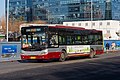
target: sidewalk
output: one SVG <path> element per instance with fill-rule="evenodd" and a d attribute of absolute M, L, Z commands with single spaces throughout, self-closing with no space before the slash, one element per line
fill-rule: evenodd
<path fill-rule="evenodd" d="M 114 50 L 116 51 L 109 50 L 107 54 L 107 52 L 104 52 L 104 54 L 101 54 L 100 57 L 103 58 L 108 58 L 115 57 L 119 56 L 120 58 L 120 50 Z M 96 54 L 96 56 L 97 56 L 97 55 Z"/>
<path fill-rule="evenodd" d="M 109 51 L 104 51 L 104 53 L 113 53 L 120 52 L 120 50 L 107 50 Z"/>
<path fill-rule="evenodd" d="M 18 60 L 22 60 L 21 59 L 20 57 L 17 57 L 13 58 L 0 58 L 0 62 L 13 62 Z"/>

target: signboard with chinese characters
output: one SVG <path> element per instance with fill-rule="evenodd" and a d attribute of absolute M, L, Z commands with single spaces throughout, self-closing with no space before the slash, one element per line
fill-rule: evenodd
<path fill-rule="evenodd" d="M 89 53 L 90 51 L 90 45 L 82 45 L 78 46 L 67 46 L 67 53 L 85 53 L 83 52 Z"/>
<path fill-rule="evenodd" d="M 17 45 L 3 45 L 2 48 L 2 58 L 7 58 L 8 57 L 15 56 L 17 52 Z"/>

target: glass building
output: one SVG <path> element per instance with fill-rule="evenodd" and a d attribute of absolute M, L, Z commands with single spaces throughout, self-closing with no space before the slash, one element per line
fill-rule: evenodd
<path fill-rule="evenodd" d="M 111 11 L 112 14 L 110 15 L 112 16 L 112 20 L 120 20 L 120 0 L 112 0 L 111 6 L 112 4 L 111 9 L 112 13 Z"/>
<path fill-rule="evenodd" d="M 44 17 L 40 14 L 43 12 L 38 9 L 39 8 L 45 9 L 47 13 L 45 14 L 46 15 L 42 14 L 47 17 L 45 18 L 48 19 L 50 23 L 62 23 L 64 21 L 78 21 L 91 20 L 91 0 L 34 0 L 33 4 L 33 8 L 34 12 L 33 10 L 34 13 L 32 14 L 36 14 L 34 16 L 38 18 L 36 19 L 42 19 L 40 18 L 44 19 L 45 17 L 43 18 L 41 17 Z M 106 3 L 105 5 L 105 0 L 93 0 L 92 5 L 92 11 L 93 9 L 92 14 L 93 20 L 98 20 L 105 19 L 105 7 Z"/>
<path fill-rule="evenodd" d="M 120 0 L 92 0 L 92 3 L 91 0 L 10 0 L 10 18 L 11 16 L 18 19 L 21 18 L 26 21 L 43 20 L 47 21 L 49 23 L 61 23 L 65 21 L 81 21 L 98 20 L 120 20 Z"/>
<path fill-rule="evenodd" d="M 32 0 L 9 0 L 9 14 L 9 18 L 13 20 L 19 20 L 28 21 L 26 22 L 32 21 L 33 17 L 32 19 Z M 5 4 L 6 10 L 6 14 L 7 12 L 7 2 L 8 0 L 5 0 L 6 6 Z"/>

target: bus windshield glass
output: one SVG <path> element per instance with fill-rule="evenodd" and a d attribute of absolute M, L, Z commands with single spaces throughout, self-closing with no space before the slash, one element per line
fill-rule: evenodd
<path fill-rule="evenodd" d="M 21 41 L 22 45 L 22 50 L 29 51 L 39 51 L 43 50 L 47 48 L 47 39 L 46 34 L 43 30 L 42 32 L 30 32 L 22 35 L 22 41 L 21 39 L 22 43 Z"/>

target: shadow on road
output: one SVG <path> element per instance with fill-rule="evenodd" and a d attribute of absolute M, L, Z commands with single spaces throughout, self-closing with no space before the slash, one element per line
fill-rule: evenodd
<path fill-rule="evenodd" d="M 46 67 L 44 66 L 36 68 L 29 69 L 15 72 L 5 74 L 1 74 L 0 76 L 0 80 L 120 80 L 119 73 L 120 75 L 120 56 L 116 56 L 118 57 L 106 58 L 107 59 L 94 60 L 83 62 L 74 63 L 62 65 L 46 66 Z M 73 60 L 75 59 L 71 59 L 69 60 Z M 82 59 L 84 59 L 83 57 Z"/>

